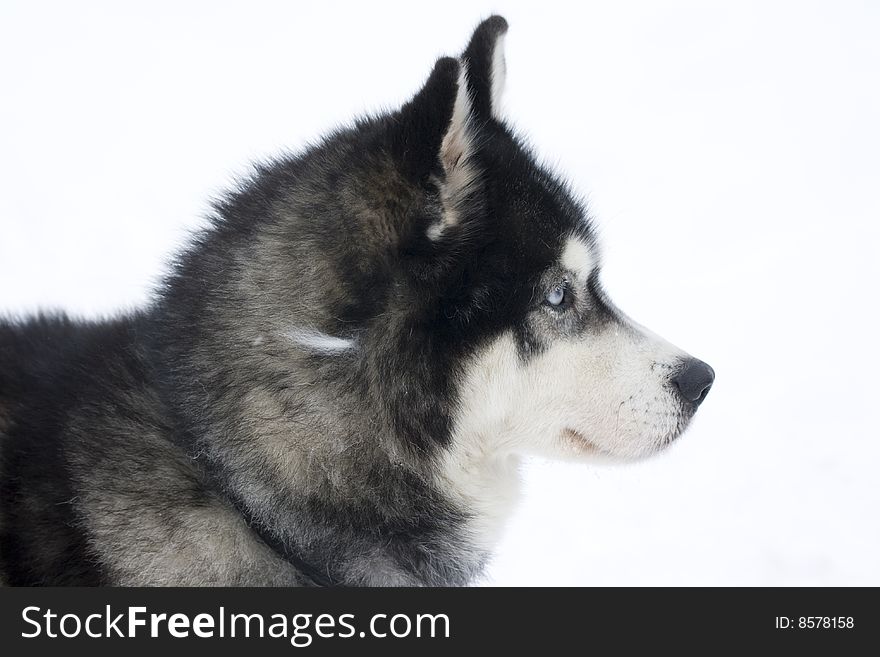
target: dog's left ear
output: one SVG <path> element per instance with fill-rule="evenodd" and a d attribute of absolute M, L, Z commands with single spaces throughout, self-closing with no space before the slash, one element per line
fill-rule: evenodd
<path fill-rule="evenodd" d="M 473 116 L 479 120 L 500 119 L 500 101 L 504 88 L 506 73 L 506 66 L 504 56 L 504 39 L 509 25 L 503 17 L 496 15 L 481 22 L 475 30 L 462 57 L 467 73 L 468 87 L 472 101 Z"/>

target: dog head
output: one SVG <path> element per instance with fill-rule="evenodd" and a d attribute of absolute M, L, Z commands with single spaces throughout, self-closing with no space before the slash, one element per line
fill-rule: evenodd
<path fill-rule="evenodd" d="M 455 390 L 451 432 L 474 439 L 484 447 L 559 456 L 604 455 L 639 457 L 658 451 L 679 436 L 713 384 L 713 369 L 644 329 L 617 309 L 601 286 L 601 253 L 586 210 L 560 181 L 540 166 L 500 117 L 499 106 L 505 75 L 503 44 L 508 24 L 495 16 L 480 24 L 461 58 L 440 60 L 422 91 L 401 112 L 403 157 L 417 155 L 407 165 L 436 188 L 435 207 L 401 247 L 411 265 L 408 273 L 413 311 L 420 309 L 423 344 L 415 348 L 428 350 L 441 343 L 453 357 L 449 383 Z"/>
<path fill-rule="evenodd" d="M 360 121 L 303 154 L 269 170 L 223 210 L 237 234 L 250 235 L 255 229 L 246 223 L 235 227 L 235 215 L 250 216 L 254 207 L 270 218 L 257 231 L 242 272 L 262 271 L 259 280 L 246 273 L 224 292 L 224 305 L 237 295 L 235 331 L 257 327 L 245 344 L 259 355 L 256 377 L 276 366 L 281 377 L 307 368 L 335 384 L 331 399 L 296 400 L 305 408 L 331 408 L 351 419 L 371 412 L 371 425 L 416 456 L 465 441 L 471 451 L 526 453 L 573 457 L 600 454 L 637 458 L 658 451 L 679 436 L 713 384 L 713 369 L 640 327 L 615 307 L 601 285 L 599 245 L 585 209 L 562 182 L 539 164 L 499 114 L 505 75 L 504 40 L 508 24 L 499 16 L 480 23 L 462 56 L 440 58 L 421 90 L 397 112 Z M 312 379 L 291 381 L 284 389 L 299 396 L 320 394 Z"/>

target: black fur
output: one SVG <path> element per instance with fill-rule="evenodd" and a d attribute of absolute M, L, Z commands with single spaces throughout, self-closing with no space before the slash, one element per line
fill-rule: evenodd
<path fill-rule="evenodd" d="M 507 126 L 492 118 L 489 90 L 493 43 L 508 26 L 497 16 L 480 25 L 464 55 L 473 103 L 478 191 L 461 220 L 433 241 L 427 229 L 443 217 L 439 191 L 445 173 L 438 156 L 457 94 L 458 59 L 439 59 L 424 88 L 398 112 L 362 120 L 300 155 L 265 165 L 217 206 L 212 226 L 183 253 L 152 306 L 141 314 L 105 322 L 77 322 L 58 316 L 0 324 L 0 505 L 0 569 L 11 584 L 206 583 L 295 583 L 307 580 L 285 569 L 256 534 L 267 535 L 341 583 L 463 584 L 475 578 L 486 560 L 464 530 L 469 514 L 434 485 L 430 476 L 438 455 L 449 448 L 461 364 L 504 330 L 516 329 L 524 358 L 542 348 L 526 319 L 545 294 L 546 274 L 572 233 L 593 241 L 583 210 L 561 183 L 539 166 Z M 199 557 L 199 533 L 188 528 L 201 509 L 229 520 L 214 530 L 259 555 L 259 565 L 207 562 L 219 553 L 212 548 Z M 302 353 L 275 336 L 295 325 L 354 340 L 358 349 L 332 356 Z M 367 554 L 382 574 L 372 578 L 355 564 Z M 188 565 L 160 573 L 177 556 Z M 166 555 L 161 542 L 172 542 L 178 552 Z M 138 580 L 138 562 L 153 579 Z M 117 523 L 118 535 L 107 529 L 106 517 Z M 242 516 L 261 530 L 249 533 Z"/>

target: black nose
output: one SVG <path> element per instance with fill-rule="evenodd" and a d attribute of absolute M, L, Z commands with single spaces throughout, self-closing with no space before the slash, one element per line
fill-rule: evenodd
<path fill-rule="evenodd" d="M 678 389 L 682 397 L 687 401 L 697 406 L 705 399 L 713 383 L 715 375 L 713 369 L 706 363 L 693 357 L 683 362 L 680 370 L 671 380 Z"/>

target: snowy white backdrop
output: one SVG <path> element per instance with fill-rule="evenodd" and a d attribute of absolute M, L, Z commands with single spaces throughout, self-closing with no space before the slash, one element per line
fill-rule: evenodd
<path fill-rule="evenodd" d="M 356 113 L 397 105 L 419 88 L 437 55 L 459 52 L 476 21 L 496 11 L 509 18 L 507 115 L 543 156 L 587 196 L 605 238 L 605 284 L 620 306 L 642 323 L 715 366 L 718 383 L 686 436 L 660 458 L 634 466 L 598 467 L 529 463 L 524 500 L 490 569 L 489 584 L 690 584 L 880 584 L 880 433 L 874 416 L 878 392 L 877 285 L 880 280 L 880 4 L 865 2 L 484 2 L 400 3 L 166 2 L 144 3 L 3 2 L 0 11 L 0 314 L 59 307 L 83 316 L 105 315 L 144 303 L 170 255 L 202 221 L 209 198 L 246 170 L 248 161 L 302 145 Z"/>

